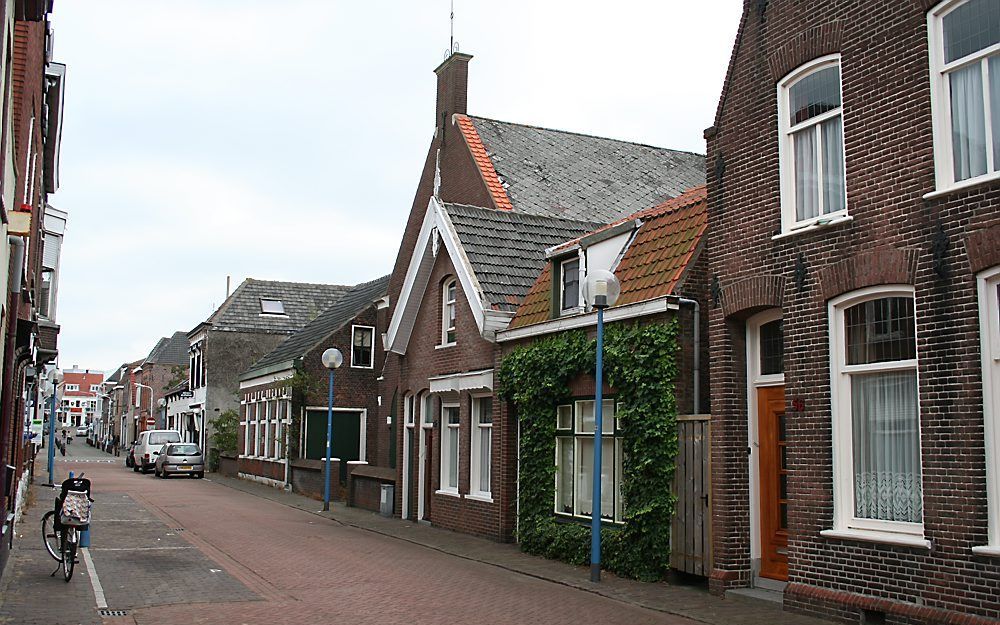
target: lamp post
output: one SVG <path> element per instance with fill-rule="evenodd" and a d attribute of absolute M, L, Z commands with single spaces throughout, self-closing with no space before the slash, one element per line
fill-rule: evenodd
<path fill-rule="evenodd" d="M 600 582 L 602 469 L 603 389 L 603 355 L 604 309 L 614 305 L 620 294 L 620 283 L 613 273 L 603 270 L 596 270 L 588 273 L 584 286 L 584 298 L 597 312 L 597 332 L 595 386 L 595 420 L 594 443 L 591 539 L 591 582 Z"/>
<path fill-rule="evenodd" d="M 49 429 L 47 456 L 48 485 L 54 485 L 54 455 L 55 435 L 56 401 L 58 386 L 62 383 L 63 377 L 62 372 L 57 369 L 52 369 L 48 375 L 48 383 L 47 387 L 51 392 L 50 402 Z"/>
<path fill-rule="evenodd" d="M 323 511 L 328 511 L 330 504 L 331 474 L 332 434 L 332 419 L 334 399 L 334 371 L 342 365 L 344 358 L 342 353 L 337 348 L 329 348 L 323 352 L 321 359 L 323 365 L 329 370 L 328 401 L 328 411 L 326 445 L 324 484 L 324 500 Z"/>

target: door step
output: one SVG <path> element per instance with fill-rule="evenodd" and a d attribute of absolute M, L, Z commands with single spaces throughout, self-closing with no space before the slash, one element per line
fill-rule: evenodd
<path fill-rule="evenodd" d="M 783 592 L 757 587 L 759 588 L 739 588 L 726 591 L 726 597 L 732 595 L 742 600 L 759 601 L 765 601 L 781 605 L 783 604 Z"/>

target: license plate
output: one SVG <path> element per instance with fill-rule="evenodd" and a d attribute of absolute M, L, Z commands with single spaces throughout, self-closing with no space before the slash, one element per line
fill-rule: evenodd
<path fill-rule="evenodd" d="M 179 470 L 186 471 L 190 471 L 192 467 L 190 466 L 181 466 L 180 465 Z"/>

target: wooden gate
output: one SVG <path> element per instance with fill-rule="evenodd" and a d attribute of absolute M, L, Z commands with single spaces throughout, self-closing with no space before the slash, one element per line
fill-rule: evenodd
<path fill-rule="evenodd" d="M 712 567 L 711 526 L 710 415 L 685 415 L 677 417 L 678 451 L 673 489 L 677 497 L 677 502 L 671 528 L 671 567 L 679 571 L 701 576 L 709 576 Z"/>

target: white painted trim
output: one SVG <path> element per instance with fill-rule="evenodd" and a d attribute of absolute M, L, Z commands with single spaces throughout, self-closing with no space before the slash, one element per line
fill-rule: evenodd
<path fill-rule="evenodd" d="M 440 430 L 441 434 L 439 438 L 439 489 L 435 492 L 439 494 L 452 494 L 458 497 L 461 480 L 461 404 L 455 400 L 441 400 L 440 405 Z M 453 433 L 456 438 L 456 464 L 455 487 L 446 486 L 446 482 L 451 477 L 450 470 L 445 468 L 450 461 L 450 452 L 446 447 L 446 437 L 450 437 Z M 456 409 L 459 413 L 459 422 L 453 426 L 445 418 L 446 409 Z"/>
<path fill-rule="evenodd" d="M 374 369 L 374 362 L 376 334 L 376 329 L 374 326 L 366 325 L 358 325 L 352 324 L 351 341 L 351 368 L 368 369 Z M 368 366 L 356 365 L 354 363 L 354 340 L 355 332 L 359 329 L 364 329 L 371 330 L 370 363 Z"/>
<path fill-rule="evenodd" d="M 809 231 L 810 226 L 824 220 L 847 216 L 849 207 L 846 195 L 846 182 L 845 186 L 845 210 L 832 213 L 823 214 L 817 217 L 802 221 L 797 221 L 796 216 L 792 137 L 792 133 L 806 126 L 817 126 L 824 119 L 821 115 L 793 127 L 789 122 L 788 97 L 790 88 L 796 83 L 810 74 L 831 66 L 837 66 L 841 72 L 841 54 L 835 53 L 814 59 L 800 66 L 781 79 L 776 85 L 778 114 L 779 170 L 781 216 L 781 235 Z M 839 111 L 841 118 L 842 134 L 845 127 L 843 96 L 843 78 L 840 74 L 841 104 Z M 842 156 L 844 165 L 843 170 L 846 178 L 846 141 L 842 138 Z M 825 118 L 832 118 L 836 114 L 830 114 Z M 819 195 L 822 199 L 822 188 Z"/>
<path fill-rule="evenodd" d="M 596 325 L 597 315 L 596 311 L 571 317 L 565 317 L 510 330 L 498 332 L 496 336 L 496 342 L 501 343 L 589 326 Z M 604 314 L 604 318 L 607 323 L 680 309 L 675 296 L 666 296 L 656 299 L 607 309 Z"/>
<path fill-rule="evenodd" d="M 451 490 L 440 489 L 435 491 L 434 490 L 434 494 L 439 495 L 443 495 L 452 497 L 457 498 L 462 498 L 457 489 Z"/>
<path fill-rule="evenodd" d="M 253 378 L 241 381 L 239 387 L 241 391 L 252 387 L 270 384 L 275 382 L 289 379 L 293 377 L 294 373 L 294 369 L 287 369 L 280 372 L 263 376 Z"/>
<path fill-rule="evenodd" d="M 430 377 L 428 380 L 430 393 L 447 393 L 477 390 L 493 390 L 493 369 L 486 370 L 476 371 L 447 375 Z"/>
<path fill-rule="evenodd" d="M 438 215 L 439 225 L 439 232 L 447 233 L 448 237 L 442 234 L 442 241 L 449 253 L 456 271 L 456 276 L 463 289 L 481 334 L 485 325 L 485 309 L 483 291 L 465 251 L 461 245 L 453 224 L 445 209 L 432 196 L 432 202 Z"/>
<path fill-rule="evenodd" d="M 417 521 L 426 520 L 426 507 L 425 503 L 427 474 L 429 470 L 430 452 L 427 437 L 427 431 L 432 429 L 432 424 L 424 423 L 424 414 L 432 405 L 431 395 L 426 393 L 417 396 L 416 405 L 420 406 L 416 418 L 419 425 L 418 458 Z"/>
<path fill-rule="evenodd" d="M 828 228 L 839 224 L 852 222 L 854 218 L 844 212 L 839 213 L 824 215 L 805 222 L 786 232 L 782 232 L 771 237 L 772 241 L 780 240 L 802 234 Z"/>
<path fill-rule="evenodd" d="M 1000 286 L 1000 265 L 980 273 L 977 278 L 980 325 L 982 376 L 984 419 L 984 439 L 986 463 L 986 483 L 989 523 L 987 548 L 996 550 L 1000 556 L 1000 460 L 998 456 L 1000 452 L 1000 304 L 997 300 L 997 290 Z"/>
<path fill-rule="evenodd" d="M 979 555 L 993 557 L 1000 557 L 1000 547 L 984 546 L 972 546 L 972 551 L 975 555 Z"/>
<path fill-rule="evenodd" d="M 856 518 L 854 514 L 854 480 L 852 474 L 853 459 L 851 407 L 850 370 L 857 367 L 846 367 L 843 347 L 846 341 L 843 333 L 844 311 L 849 307 L 869 300 L 887 297 L 913 297 L 915 316 L 917 311 L 914 289 L 911 285 L 879 285 L 858 290 L 830 300 L 828 304 L 832 438 L 834 516 L 832 529 L 826 535 L 840 537 L 859 535 L 871 535 L 871 542 L 890 542 L 886 537 L 907 537 L 911 541 L 923 541 L 924 524 Z M 918 358 L 907 362 L 904 368 L 914 370 L 917 375 L 918 400 L 917 407 L 918 444 L 922 448 L 919 402 L 920 387 Z M 921 479 L 925 475 L 921 461 Z"/>
<path fill-rule="evenodd" d="M 465 499 L 487 503 L 494 504 L 494 499 L 487 493 L 474 492 L 464 495 Z"/>
<path fill-rule="evenodd" d="M 886 531 L 847 529 L 837 530 L 836 529 L 820 530 L 820 535 L 826 538 L 841 539 L 913 547 L 930 550 L 932 546 L 932 542 L 920 536 L 909 534 Z"/>
<path fill-rule="evenodd" d="M 242 472 L 238 472 L 238 477 L 243 480 L 255 482 L 267 485 L 276 488 L 283 488 L 286 486 L 286 482 L 265 477 L 250 473 Z"/>
<path fill-rule="evenodd" d="M 469 493 L 468 497 L 492 503 L 493 453 L 493 417 L 492 410 L 489 416 L 491 420 L 488 426 L 480 425 L 482 418 L 482 400 L 487 399 L 492 400 L 492 395 L 486 394 L 473 394 L 470 403 L 470 439 Z M 490 475 L 488 490 L 484 491 L 478 488 L 479 483 L 482 476 L 483 462 L 481 455 L 481 438 L 483 430 L 489 430 L 490 438 L 490 458 L 487 464 Z"/>

